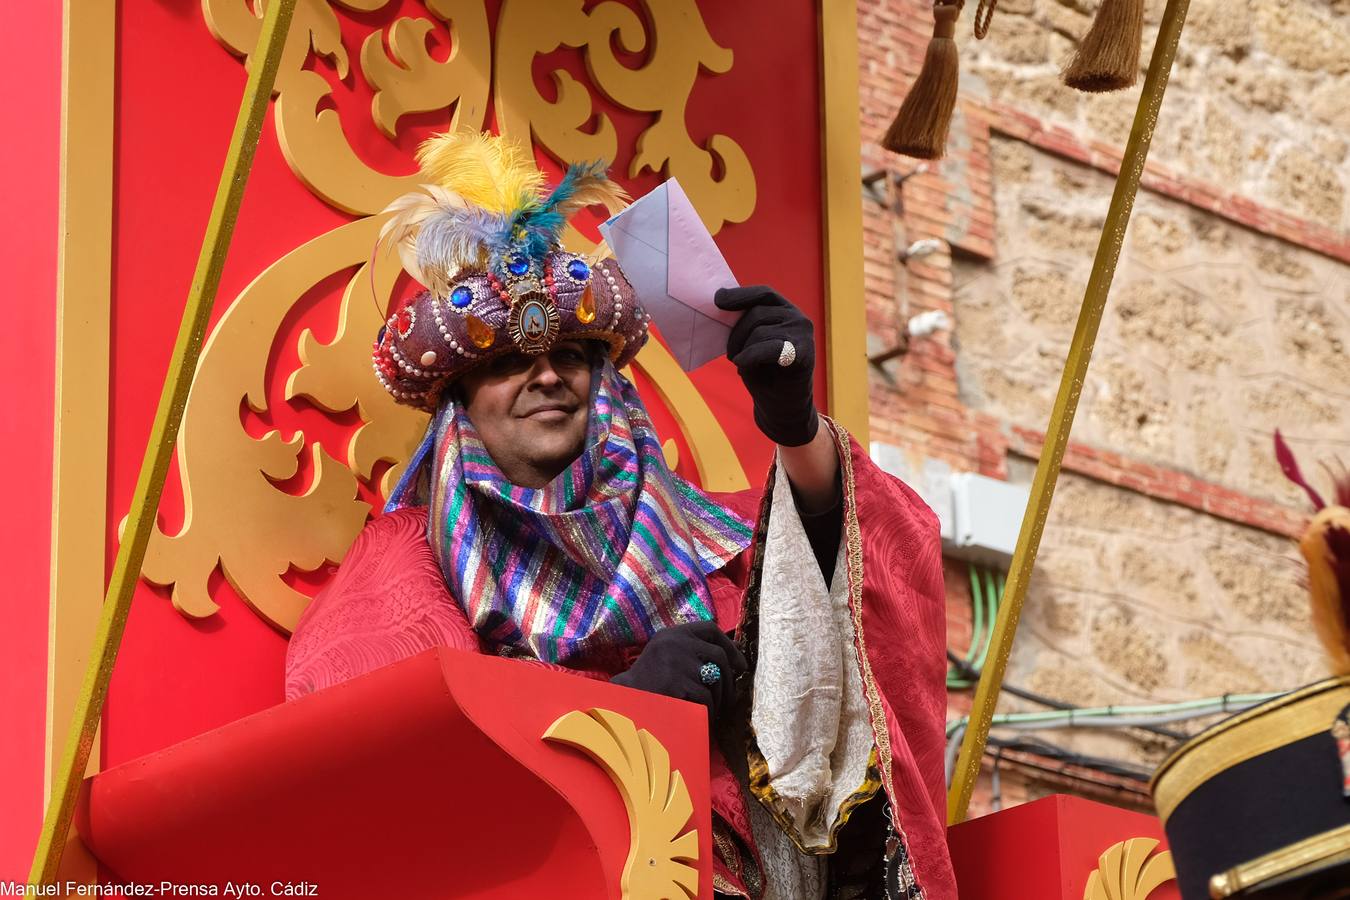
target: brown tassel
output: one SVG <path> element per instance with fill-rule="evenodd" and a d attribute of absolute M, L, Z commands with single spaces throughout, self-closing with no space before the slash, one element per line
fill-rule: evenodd
<path fill-rule="evenodd" d="M 1081 42 L 1074 57 L 1062 74 L 1064 83 L 1070 87 L 1087 92 L 1109 92 L 1132 86 L 1137 81 L 1143 20 L 1143 0 L 1101 0 L 1101 5 L 1090 29 Z"/>
<path fill-rule="evenodd" d="M 921 70 L 881 143 L 884 148 L 908 156 L 920 159 L 940 159 L 945 153 L 947 137 L 958 91 L 959 61 L 954 35 L 961 3 L 939 2 L 934 5 L 934 29 Z"/>

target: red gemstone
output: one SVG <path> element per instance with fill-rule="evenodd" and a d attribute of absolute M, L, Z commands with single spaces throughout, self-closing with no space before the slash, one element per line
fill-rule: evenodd
<path fill-rule="evenodd" d="M 405 306 L 397 311 L 393 318 L 393 326 L 397 332 L 400 338 L 405 339 L 409 336 L 415 323 L 415 313 L 411 306 Z"/>

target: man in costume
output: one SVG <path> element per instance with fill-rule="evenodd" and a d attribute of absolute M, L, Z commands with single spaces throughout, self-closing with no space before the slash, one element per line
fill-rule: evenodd
<path fill-rule="evenodd" d="M 1315 511 L 1298 542 L 1306 562 L 1312 625 L 1326 653 L 1330 677 L 1282 694 L 1214 724 L 1179 746 L 1160 764 L 1149 783 L 1155 806 L 1164 824 L 1183 900 L 1218 898 L 1277 900 L 1348 900 L 1350 896 L 1350 473 L 1333 471 L 1333 492 L 1327 501 L 1305 477 L 1278 429 L 1274 435 L 1276 460 L 1287 477 L 1305 491 Z"/>
<path fill-rule="evenodd" d="M 598 164 L 572 166 L 551 193 L 528 155 L 493 135 L 434 137 L 418 153 L 426 186 L 392 204 L 380 243 L 398 248 L 407 272 L 427 289 L 390 316 L 374 347 L 375 373 L 397 401 L 429 410 L 432 422 L 385 509 L 359 536 L 337 574 L 301 617 L 287 653 L 287 697 L 298 697 L 439 645 L 507 656 L 706 705 L 713 730 L 714 883 L 719 895 L 761 898 L 896 897 L 954 900 L 956 892 L 945 843 L 942 751 L 945 713 L 945 614 L 937 519 L 911 489 L 877 469 L 855 441 L 816 410 L 812 395 L 814 345 L 810 320 L 769 287 L 718 291 L 717 305 L 742 312 L 726 348 L 753 400 L 755 422 L 779 449 L 765 488 L 713 497 L 671 472 L 642 401 L 621 372 L 646 341 L 649 319 L 616 261 L 566 252 L 560 238 L 570 216 L 591 205 L 619 209 L 626 198 Z"/>

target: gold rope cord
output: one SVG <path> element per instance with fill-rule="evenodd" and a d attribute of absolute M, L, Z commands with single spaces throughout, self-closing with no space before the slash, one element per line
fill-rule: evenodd
<path fill-rule="evenodd" d="M 1188 9 L 1189 0 L 1168 0 L 1120 169 L 1041 452 L 1006 583 L 1004 599 L 999 608 L 992 638 L 992 652 L 982 670 L 948 796 L 948 824 L 963 822 L 980 768 L 989 730 L 1026 591 L 1039 546 L 1093 348 Z"/>
<path fill-rule="evenodd" d="M 47 809 L 28 880 L 34 884 L 54 884 L 82 780 L 91 753 L 109 683 L 178 434 L 183 413 L 275 79 L 296 0 L 279 0 L 268 3 L 247 83 L 174 348 L 132 500 L 124 539 L 119 547 L 92 650 Z"/>

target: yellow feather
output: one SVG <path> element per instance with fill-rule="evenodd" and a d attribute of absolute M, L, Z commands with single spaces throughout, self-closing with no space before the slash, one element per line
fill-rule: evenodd
<path fill-rule="evenodd" d="M 1327 540 L 1327 532 L 1334 527 L 1350 530 L 1350 508 L 1332 505 L 1322 509 L 1313 519 L 1300 540 L 1300 548 L 1308 565 L 1313 625 L 1331 663 L 1333 676 L 1350 674 L 1350 623 L 1347 624 L 1337 571 L 1335 555 Z"/>
<path fill-rule="evenodd" d="M 510 212 L 537 201 L 545 177 L 535 165 L 532 157 L 513 142 L 493 134 L 461 131 L 433 136 L 419 147 L 417 158 L 425 176 L 442 187 L 460 196 L 468 203 L 496 212 Z"/>

